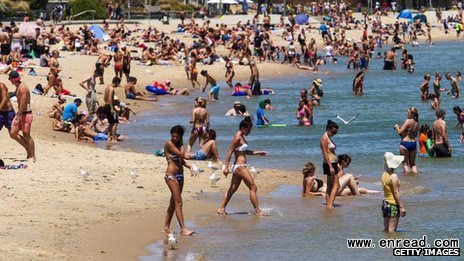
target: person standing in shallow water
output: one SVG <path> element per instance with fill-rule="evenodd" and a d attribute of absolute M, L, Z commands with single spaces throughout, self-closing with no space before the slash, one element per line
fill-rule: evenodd
<path fill-rule="evenodd" d="M 384 199 L 381 207 L 384 220 L 384 232 L 396 232 L 398 225 L 400 217 L 406 217 L 406 210 L 400 196 L 399 188 L 400 184 L 400 180 L 394 170 L 400 165 L 404 157 L 395 155 L 387 151 L 384 155 L 384 167 L 385 171 L 381 178 L 381 182 L 384 192 Z"/>
<path fill-rule="evenodd" d="M 170 226 L 174 213 L 175 213 L 182 232 L 182 234 L 189 236 L 196 232 L 186 228 L 184 221 L 182 206 L 182 196 L 181 196 L 184 184 L 184 177 L 183 166 L 188 167 L 193 176 L 192 166 L 185 161 L 184 156 L 183 136 L 184 132 L 184 127 L 177 125 L 171 128 L 171 139 L 165 143 L 164 150 L 167 162 L 167 167 L 164 179 L 171 193 L 171 196 L 166 214 L 164 227 L 162 231 L 166 233 L 171 233 Z"/>
<path fill-rule="evenodd" d="M 239 126 L 239 129 L 232 139 L 226 158 L 223 173 L 226 177 L 231 172 L 233 174 L 229 188 L 226 192 L 220 207 L 217 211 L 217 214 L 222 215 L 227 215 L 225 208 L 233 195 L 243 181 L 249 189 L 249 196 L 256 215 L 261 216 L 262 212 L 259 206 L 257 195 L 257 187 L 247 167 L 247 160 L 246 155 L 256 155 L 267 156 L 267 151 L 257 151 L 249 150 L 247 142 L 244 137 L 250 134 L 252 127 L 251 117 L 247 116 L 242 120 Z M 232 152 L 235 156 L 235 160 L 229 171 Z"/>
<path fill-rule="evenodd" d="M 443 109 L 438 109 L 436 113 L 437 120 L 435 120 L 432 126 L 432 133 L 434 145 L 435 157 L 451 157 L 451 152 L 452 152 L 446 127 L 446 123 L 444 119 L 445 119 L 446 113 Z"/>
<path fill-rule="evenodd" d="M 323 135 L 320 140 L 320 146 L 323 158 L 323 174 L 328 176 L 327 177 L 326 202 L 328 208 L 334 208 L 334 202 L 337 192 L 340 187 L 339 178 L 337 174 L 339 173 L 338 159 L 335 153 L 336 147 L 335 143 L 330 139 L 337 134 L 339 128 L 337 123 L 330 120 L 328 120 L 326 127 L 326 131 Z"/>
<path fill-rule="evenodd" d="M 418 117 L 419 119 L 418 110 L 414 107 L 409 107 L 407 114 L 407 118 L 401 127 L 397 124 L 393 127 L 401 137 L 400 148 L 400 154 L 404 156 L 403 169 L 405 174 L 412 172 L 413 173 L 417 173 L 417 168 L 415 162 L 416 157 L 417 153 L 417 139 L 419 127 Z"/>

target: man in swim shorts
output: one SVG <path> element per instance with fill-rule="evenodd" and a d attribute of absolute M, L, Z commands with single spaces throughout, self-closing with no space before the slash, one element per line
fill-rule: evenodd
<path fill-rule="evenodd" d="M 12 84 L 16 87 L 16 94 L 18 106 L 18 110 L 16 115 L 13 120 L 11 129 L 10 136 L 24 147 L 27 153 L 27 159 L 33 161 L 31 162 L 36 162 L 35 151 L 35 144 L 33 139 L 30 134 L 31 130 L 31 125 L 33 118 L 30 102 L 30 91 L 28 87 L 21 81 L 21 77 L 17 71 L 11 71 L 9 74 L 9 79 Z M 20 136 L 19 131 L 22 131 L 21 135 Z"/>
<path fill-rule="evenodd" d="M 16 114 L 15 113 L 12 103 L 10 102 L 8 90 L 7 86 L 3 83 L 0 82 L 0 132 L 4 126 L 5 127 L 10 131 L 11 129 L 13 120 Z"/>
<path fill-rule="evenodd" d="M 434 145 L 435 155 L 437 157 L 451 157 L 451 152 L 452 152 L 446 128 L 446 122 L 444 121 L 446 114 L 446 112 L 442 109 L 437 109 L 436 114 L 437 120 L 435 120 L 432 126 L 432 135 L 435 146 Z"/>
<path fill-rule="evenodd" d="M 220 88 L 215 79 L 210 75 L 209 75 L 207 70 L 202 70 L 200 74 L 206 78 L 206 82 L 202 89 L 203 93 L 204 92 L 206 88 L 210 83 L 211 87 L 211 88 L 208 94 L 208 100 L 214 100 L 212 101 L 219 100 L 219 92 Z"/>

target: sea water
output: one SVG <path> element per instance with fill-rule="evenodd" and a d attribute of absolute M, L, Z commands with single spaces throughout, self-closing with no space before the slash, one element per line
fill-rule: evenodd
<path fill-rule="evenodd" d="M 392 248 L 348 249 L 346 239 L 351 238 L 371 238 L 376 244 L 380 238 L 421 238 L 425 234 L 430 242 L 438 238 L 464 238 L 464 204 L 462 200 L 462 190 L 464 183 L 464 145 L 459 144 L 460 128 L 454 128 L 457 119 L 451 108 L 456 105 L 463 106 L 462 99 L 455 99 L 443 92 L 440 106 L 447 111 L 446 120 L 454 157 L 448 159 L 426 158 L 417 158 L 418 175 L 400 175 L 402 197 L 407 209 L 407 216 L 401 219 L 398 233 L 394 235 L 384 234 L 380 206 L 382 195 L 337 198 L 336 202 L 341 206 L 333 210 L 326 210 L 323 197 L 301 198 L 301 187 L 283 184 L 269 195 L 259 195 L 261 206 L 271 214 L 267 217 L 259 218 L 246 214 L 252 208 L 247 195 L 234 195 L 228 210 L 237 214 L 224 217 L 214 215 L 198 216 L 189 221 L 189 226 L 199 232 L 193 239 L 184 238 L 178 250 L 161 252 L 154 251 L 164 248 L 160 241 L 149 247 L 157 254 L 150 257 L 140 257 L 141 260 L 164 258 L 171 259 L 204 257 L 209 260 L 233 260 L 239 257 L 244 260 L 277 260 L 289 258 L 300 260 L 329 258 L 350 260 L 364 258 L 387 259 L 392 257 Z M 220 101 L 207 103 L 211 118 L 211 127 L 218 132 L 217 140 L 222 161 L 241 119 L 223 116 L 237 99 L 246 105 L 249 112 L 254 116 L 260 99 L 270 98 L 275 110 L 265 112 L 271 122 L 288 124 L 286 127 L 254 128 L 247 139 L 251 149 L 265 150 L 269 153 L 267 157 L 249 157 L 249 165 L 265 168 L 300 170 L 306 161 L 312 161 L 318 168 L 317 173 L 321 172 L 322 159 L 319 145 L 319 141 L 328 119 L 338 122 L 340 126 L 338 133 L 333 139 L 337 146 L 337 154 L 350 154 L 353 162 L 346 172 L 362 175 L 361 186 L 381 190 L 379 179 L 383 168 L 383 154 L 387 151 L 398 153 L 400 138 L 392 127 L 396 124 L 401 126 L 405 119 L 408 107 L 413 106 L 419 110 L 419 123 L 431 125 L 436 118 L 429 102 L 421 102 L 419 86 L 425 73 L 432 75 L 431 90 L 435 72 L 443 75 L 449 70 L 454 76 L 457 71 L 463 71 L 462 42 L 438 43 L 433 49 L 423 44 L 420 48 L 408 47 L 408 52 L 414 56 L 415 72 L 411 74 L 403 70 L 383 71 L 383 59 L 372 59 L 364 79 L 364 93 L 361 97 L 352 95 L 352 80 L 357 72 L 346 68 L 346 58 L 341 58 L 339 64 L 328 64 L 315 73 L 295 69 L 295 75 L 261 79 L 263 88 L 273 88 L 278 94 L 249 99 L 227 95 L 232 91 L 221 81 Z M 164 142 L 170 138 L 169 129 L 179 123 L 188 129 L 183 141 L 187 144 L 193 97 L 204 94 L 198 92 L 186 97 L 163 97 L 155 110 L 138 114 L 136 123 L 121 126 L 120 131 L 131 136 L 122 146 L 150 153 L 163 146 Z M 308 88 L 314 78 L 322 78 L 324 94 L 320 107 L 314 107 L 314 126 L 302 127 L 297 125 L 296 114 L 300 88 Z M 334 116 L 337 114 L 347 119 L 359 113 L 359 117 L 350 125 L 345 125 Z M 202 194 L 205 200 L 220 203 L 222 194 Z M 442 87 L 451 88 L 449 83 L 443 76 Z"/>

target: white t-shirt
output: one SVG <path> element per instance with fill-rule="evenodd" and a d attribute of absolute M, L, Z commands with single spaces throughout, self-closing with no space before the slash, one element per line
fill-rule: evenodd
<path fill-rule="evenodd" d="M 331 45 L 327 45 L 329 46 L 324 47 L 325 55 L 328 56 L 332 56 L 332 52 L 333 48 Z"/>

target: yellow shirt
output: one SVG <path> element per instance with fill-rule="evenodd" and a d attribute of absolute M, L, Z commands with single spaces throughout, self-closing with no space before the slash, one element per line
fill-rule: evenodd
<path fill-rule="evenodd" d="M 384 172 L 382 176 L 381 181 L 383 187 L 384 193 L 384 200 L 391 204 L 397 205 L 395 204 L 397 204 L 394 198 L 393 193 L 393 189 L 392 182 L 390 176 L 390 174 L 386 172 Z M 400 184 L 400 181 L 398 178 L 398 188 Z"/>

